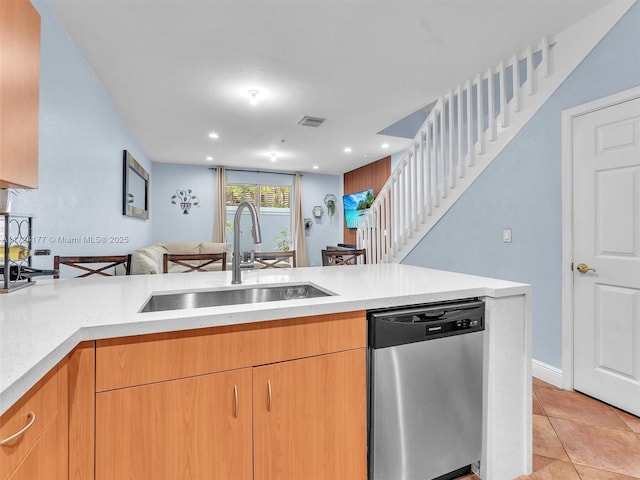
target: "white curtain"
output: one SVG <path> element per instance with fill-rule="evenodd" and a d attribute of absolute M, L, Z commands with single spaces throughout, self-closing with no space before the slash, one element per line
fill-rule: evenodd
<path fill-rule="evenodd" d="M 216 199 L 214 216 L 212 242 L 226 243 L 226 231 L 225 227 L 226 223 L 226 197 L 225 199 L 226 182 L 225 178 L 226 174 L 225 167 L 221 166 L 216 168 L 216 175 L 215 179 L 216 189 Z"/>
<path fill-rule="evenodd" d="M 294 179 L 294 192 L 295 196 L 294 217 L 296 264 L 299 267 L 304 267 L 309 266 L 307 254 L 302 202 L 301 179 L 300 173 L 296 172 Z"/>

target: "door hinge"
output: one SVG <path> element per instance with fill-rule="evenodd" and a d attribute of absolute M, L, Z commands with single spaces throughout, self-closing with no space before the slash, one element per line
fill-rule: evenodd
<path fill-rule="evenodd" d="M 574 271 L 574 264 L 575 263 L 571 262 L 570 267 L 571 271 Z"/>

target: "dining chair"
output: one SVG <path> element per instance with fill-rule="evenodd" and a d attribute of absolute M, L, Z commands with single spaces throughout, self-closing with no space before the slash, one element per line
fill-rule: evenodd
<path fill-rule="evenodd" d="M 221 261 L 221 270 L 226 270 L 227 265 L 226 252 L 222 252 L 220 253 L 198 254 L 171 254 L 165 253 L 163 256 L 163 273 L 169 273 L 169 264 L 172 263 L 187 268 L 180 273 L 185 273 L 197 271 L 200 272 L 212 271 L 208 269 L 203 268 L 211 265 L 218 261 Z"/>
<path fill-rule="evenodd" d="M 359 263 L 366 264 L 366 249 L 332 249 L 330 250 L 322 249 L 322 260 L 323 266 L 352 265 L 354 265 Z"/>
<path fill-rule="evenodd" d="M 255 252 L 254 257 L 254 263 L 259 265 L 259 268 L 296 268 L 296 250 L 284 252 L 279 251 L 275 252 Z"/>
<path fill-rule="evenodd" d="M 114 276 L 114 273 L 110 273 L 108 270 L 119 265 L 124 265 L 125 269 L 125 275 L 131 275 L 132 254 L 125 255 L 105 256 L 54 256 L 54 270 L 59 272 L 53 276 L 54 280 L 59 278 L 60 264 L 86 272 L 75 277 L 81 278 L 93 275 L 108 276 Z M 96 267 L 87 265 L 97 265 L 101 265 Z"/>

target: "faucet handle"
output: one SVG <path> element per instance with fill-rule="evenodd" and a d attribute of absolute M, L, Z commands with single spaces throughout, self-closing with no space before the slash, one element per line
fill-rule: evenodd
<path fill-rule="evenodd" d="M 243 252 L 240 263 L 240 268 L 244 270 L 247 269 L 254 269 L 255 263 L 255 252 L 256 251 L 252 250 L 249 252 Z"/>

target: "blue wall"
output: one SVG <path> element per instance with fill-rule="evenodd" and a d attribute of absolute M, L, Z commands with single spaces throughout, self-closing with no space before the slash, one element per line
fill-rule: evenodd
<path fill-rule="evenodd" d="M 152 170 L 153 189 L 154 193 L 151 206 L 153 231 L 152 242 L 185 241 L 210 241 L 212 236 L 215 196 L 215 174 L 208 167 L 171 164 L 154 163 Z M 342 241 L 342 176 L 304 173 L 302 177 L 303 203 L 304 216 L 313 219 L 313 225 L 306 234 L 308 258 L 310 266 L 321 265 L 321 249 L 328 245 L 334 245 Z M 293 185 L 293 175 L 287 174 L 227 170 L 227 183 L 267 184 L 272 185 Z M 176 189 L 191 189 L 200 199 L 200 208 L 193 207 L 188 215 L 184 215 L 178 207 L 169 202 Z M 322 205 L 326 212 L 323 200 L 326 193 L 334 193 L 338 199 L 335 216 L 330 217 L 326 214 L 320 219 L 314 219 L 311 210 L 316 205 Z M 269 238 L 273 242 L 280 228 L 270 231 L 266 214 L 262 220 L 263 238 Z M 242 231 L 249 232 L 249 226 L 243 226 Z M 265 246 L 262 251 L 272 249 Z"/>
<path fill-rule="evenodd" d="M 157 163 L 153 163 L 152 170 L 153 189 L 154 193 L 151 206 L 152 218 L 152 242 L 203 241 L 211 241 L 213 225 L 215 189 L 215 172 L 204 166 L 180 165 Z M 176 190 L 187 190 L 192 189 L 192 195 L 199 197 L 199 206 L 193 206 L 185 216 L 178 204 L 171 204 L 171 197 L 176 194 Z"/>
<path fill-rule="evenodd" d="M 533 357 L 557 368 L 562 368 L 562 349 L 561 242 L 562 228 L 561 219 L 562 197 L 561 172 L 561 111 L 627 89 L 640 85 L 640 4 L 635 4 L 614 28 L 578 67 L 548 101 L 419 245 L 409 254 L 404 263 L 525 282 L 533 285 Z M 513 244 L 502 243 L 502 231 L 505 227 L 513 229 Z"/>
<path fill-rule="evenodd" d="M 328 245 L 336 245 L 343 241 L 343 207 L 342 203 L 343 187 L 343 176 L 311 174 L 304 174 L 302 178 L 303 198 L 303 216 L 312 219 L 312 226 L 306 233 L 308 258 L 310 266 L 322 266 L 321 250 Z M 334 216 L 329 216 L 324 201 L 325 194 L 333 193 L 337 199 Z M 325 214 L 317 220 L 312 214 L 312 208 L 317 205 L 323 206 Z"/>
<path fill-rule="evenodd" d="M 41 16 L 40 119 L 39 162 L 39 189 L 30 191 L 23 191 L 13 199 L 13 211 L 34 214 L 34 248 L 52 250 L 52 256 L 34 257 L 34 265 L 41 268 L 52 268 L 53 255 L 93 255 L 125 253 L 150 242 L 151 236 L 151 222 L 122 216 L 122 150 L 129 150 L 140 164 L 150 172 L 151 162 L 128 128 L 101 84 L 60 25 L 44 0 L 32 0 Z M 78 238 L 79 242 L 64 242 L 62 237 Z M 100 239 L 100 243 L 91 242 L 88 237 Z"/>

